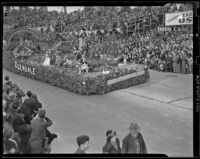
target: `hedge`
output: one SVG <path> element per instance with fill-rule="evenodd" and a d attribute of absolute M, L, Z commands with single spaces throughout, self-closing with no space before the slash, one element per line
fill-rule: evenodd
<path fill-rule="evenodd" d="M 126 70 L 118 72 L 113 72 L 107 75 L 105 75 L 101 74 L 95 77 L 86 76 L 78 74 L 78 71 L 74 70 L 70 68 L 66 69 L 62 69 L 58 67 L 53 66 L 47 67 L 40 65 L 27 63 L 26 61 L 20 61 L 19 59 L 15 59 L 13 55 L 12 54 L 7 52 L 3 52 L 3 67 L 8 70 L 12 72 L 14 72 L 23 76 L 27 77 L 47 83 L 51 85 L 59 87 L 67 90 L 71 92 L 80 94 L 81 95 L 94 95 L 94 94 L 98 95 L 106 93 L 111 91 L 129 87 L 137 85 L 146 82 L 150 78 L 149 74 L 148 69 L 145 69 L 145 74 L 140 75 L 126 80 L 109 85 L 107 83 L 108 80 L 115 78 L 135 72 L 137 71 L 131 70 L 130 71 Z M 35 75 L 34 75 L 30 73 L 19 70 L 15 68 L 15 62 L 17 62 L 17 63 L 31 68 L 35 68 Z"/>

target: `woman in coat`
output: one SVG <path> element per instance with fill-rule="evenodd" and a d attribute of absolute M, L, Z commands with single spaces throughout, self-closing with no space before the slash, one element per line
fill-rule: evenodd
<path fill-rule="evenodd" d="M 103 153 L 113 154 L 117 154 L 121 153 L 120 141 L 119 140 L 116 136 L 116 132 L 111 131 L 113 130 L 108 130 L 110 131 L 107 131 L 107 141 L 105 145 L 103 147 Z"/>

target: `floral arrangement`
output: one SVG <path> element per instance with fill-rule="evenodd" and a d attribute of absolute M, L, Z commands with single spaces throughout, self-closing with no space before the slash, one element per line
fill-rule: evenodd
<path fill-rule="evenodd" d="M 37 80 L 68 90 L 68 91 L 82 95 L 91 95 L 98 94 L 98 95 L 106 93 L 111 91 L 120 89 L 140 84 L 146 82 L 150 77 L 147 69 L 145 69 L 145 74 L 140 75 L 108 86 L 107 83 L 108 80 L 122 76 L 128 74 L 136 72 L 136 70 L 132 69 L 131 70 L 127 69 L 114 69 L 109 73 L 111 74 L 100 74 L 96 76 L 83 76 L 82 74 L 78 74 L 77 70 L 73 68 L 68 68 L 62 69 L 59 67 L 53 66 L 47 67 L 40 65 L 42 64 L 34 63 L 29 63 L 25 60 L 16 59 L 13 54 L 4 51 L 3 54 L 3 67 L 11 71 L 30 78 Z M 15 62 L 17 62 L 21 64 L 36 68 L 35 73 L 35 75 L 30 74 L 26 72 L 21 71 L 15 68 Z"/>

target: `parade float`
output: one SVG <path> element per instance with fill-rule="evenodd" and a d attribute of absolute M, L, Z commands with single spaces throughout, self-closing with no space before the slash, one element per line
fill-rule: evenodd
<path fill-rule="evenodd" d="M 50 58 L 51 54 L 48 54 L 46 50 L 51 47 L 51 51 L 59 47 L 61 43 L 59 41 L 56 45 L 49 44 L 36 38 L 33 40 L 27 40 L 17 39 L 17 36 L 12 35 L 13 40 L 9 39 L 10 43 L 4 48 L 3 55 L 3 67 L 8 70 L 14 72 L 23 76 L 27 77 L 47 83 L 51 85 L 56 86 L 81 95 L 95 95 L 104 94 L 112 91 L 121 89 L 133 86 L 147 82 L 150 77 L 147 67 L 146 69 L 143 65 L 133 64 L 135 63 L 127 64 L 119 64 L 117 59 L 107 56 L 102 59 L 87 59 L 87 61 L 93 69 L 89 72 L 80 72 L 79 66 L 76 60 L 76 55 L 71 55 L 71 58 L 67 59 L 68 63 L 63 67 L 55 66 L 57 65 L 48 64 L 44 64 L 47 59 L 47 53 Z M 16 46 L 14 40 L 20 41 Z"/>

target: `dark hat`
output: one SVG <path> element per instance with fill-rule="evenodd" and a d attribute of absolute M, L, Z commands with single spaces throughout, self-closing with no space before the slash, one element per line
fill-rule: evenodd
<path fill-rule="evenodd" d="M 31 97 L 32 93 L 31 91 L 27 91 L 26 95 L 29 97 Z"/>
<path fill-rule="evenodd" d="M 81 145 L 87 142 L 88 140 L 89 142 L 89 136 L 85 135 L 80 135 L 82 136 L 77 137 L 77 143 L 80 148 L 80 144 Z"/>
<path fill-rule="evenodd" d="M 8 80 L 7 85 L 11 85 L 12 83 L 13 82 L 9 81 Z"/>
<path fill-rule="evenodd" d="M 44 109 L 40 109 L 38 112 L 38 117 L 43 118 L 45 117 L 46 111 Z"/>
<path fill-rule="evenodd" d="M 137 123 L 134 123 L 134 122 L 130 124 L 129 129 L 131 132 L 135 132 L 140 130 L 140 128 Z"/>
<path fill-rule="evenodd" d="M 9 76 L 5 76 L 4 80 L 5 79 L 7 82 L 9 80 Z"/>
<path fill-rule="evenodd" d="M 110 142 L 111 138 L 115 136 L 116 136 L 116 132 L 117 131 L 109 130 L 106 132 L 107 140 L 108 141 Z"/>
<path fill-rule="evenodd" d="M 107 137 L 111 135 L 112 134 L 112 130 L 108 130 L 106 133 L 106 135 Z"/>

